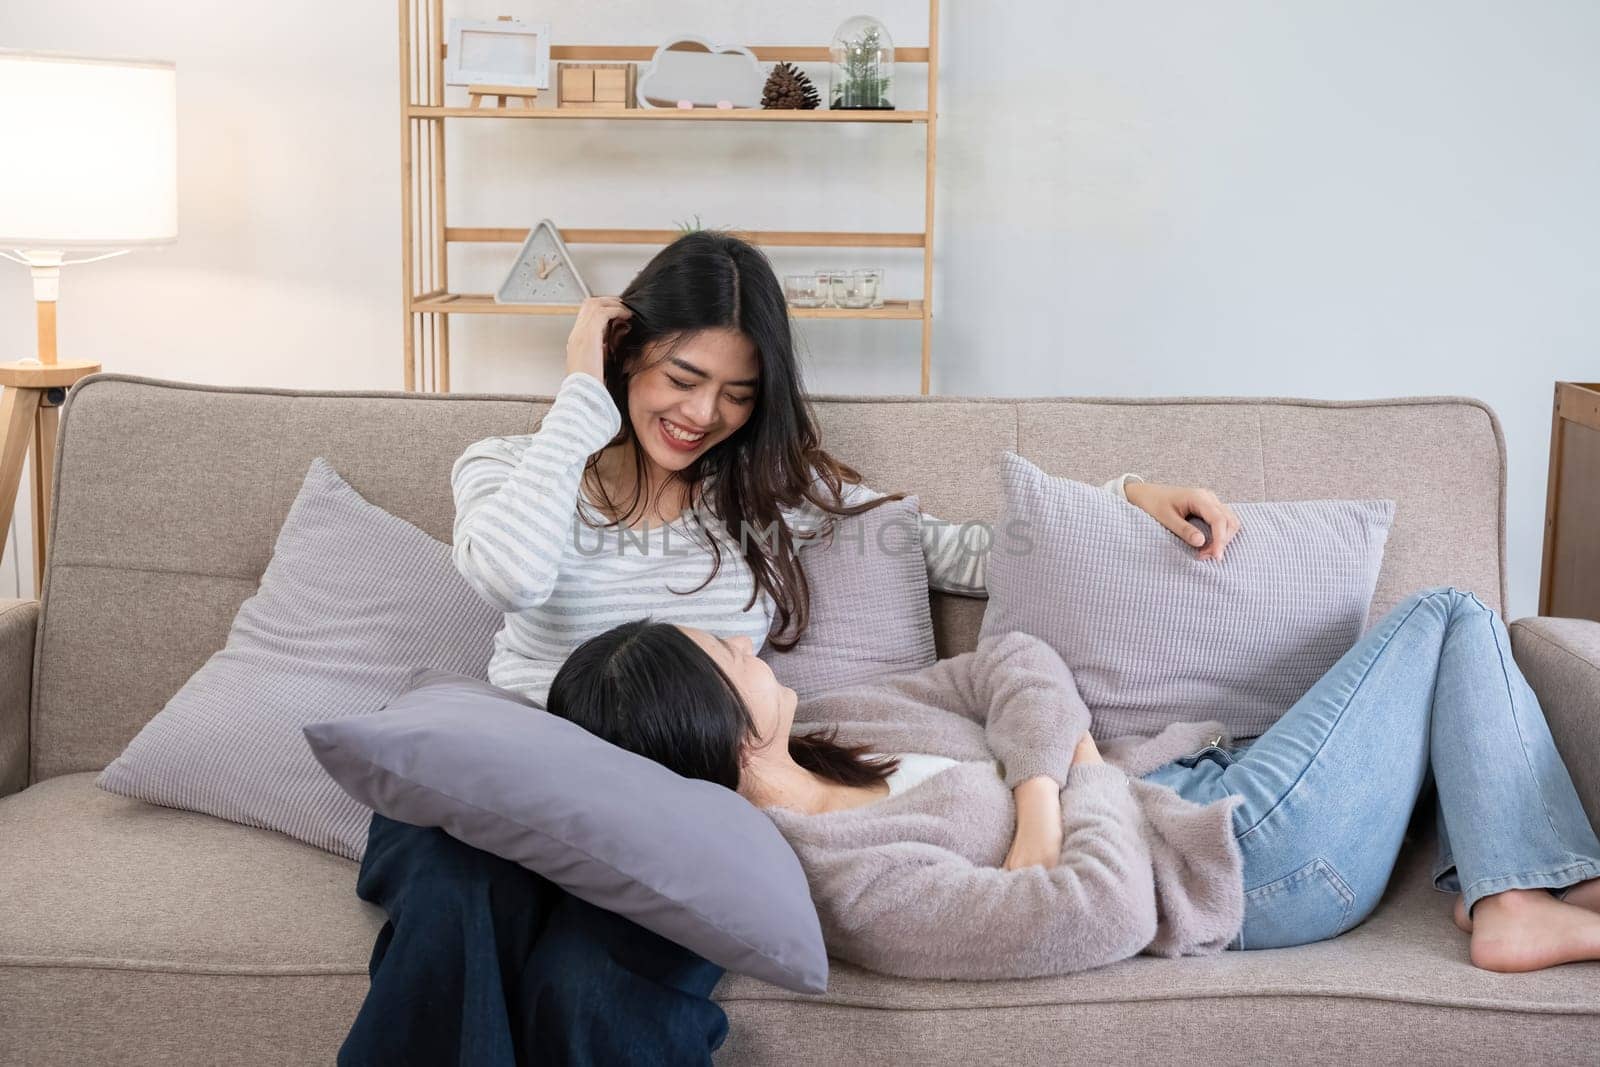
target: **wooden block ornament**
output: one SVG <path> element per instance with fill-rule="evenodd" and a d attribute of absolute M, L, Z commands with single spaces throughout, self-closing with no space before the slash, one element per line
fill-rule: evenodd
<path fill-rule="evenodd" d="M 557 106 L 561 108 L 603 110 L 618 110 L 636 107 L 635 91 L 638 66 L 632 63 L 560 63 L 558 67 L 558 93 Z"/>

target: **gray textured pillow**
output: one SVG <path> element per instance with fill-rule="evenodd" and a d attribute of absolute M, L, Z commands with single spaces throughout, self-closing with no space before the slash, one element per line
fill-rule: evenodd
<path fill-rule="evenodd" d="M 936 658 L 926 565 L 920 541 L 920 512 L 917 497 L 907 497 L 836 522 L 831 537 L 802 548 L 798 555 L 811 589 L 811 615 L 808 627 L 792 650 L 781 652 L 767 644 L 760 653 L 781 683 L 790 687 L 803 700 L 820 693 L 931 665 Z"/>
<path fill-rule="evenodd" d="M 403 689 L 419 664 L 485 677 L 494 636 L 504 619 L 466 584 L 452 565 L 450 547 L 366 501 L 319 458 L 314 460 L 282 527 L 258 590 L 241 605 L 226 641 L 101 774 L 97 784 L 111 792 L 278 831 L 341 855 L 358 859 L 364 851 L 370 814 L 330 780 L 307 749 L 300 728 L 316 720 L 374 712 Z"/>
<path fill-rule="evenodd" d="M 1153 735 L 1173 721 L 1220 720 L 1238 738 L 1255 737 L 1267 729 L 1349 649 L 1364 629 L 1395 508 L 1393 500 L 1231 503 L 1243 526 L 1219 561 L 1204 561 L 1145 512 L 1094 487 L 1048 474 L 1010 452 L 1002 460 L 1004 510 L 988 568 L 989 599 L 980 634 L 1022 630 L 1048 642 L 1071 668 L 1100 736 Z"/>
<path fill-rule="evenodd" d="M 439 827 L 463 842 L 527 867 L 598 907 L 609 909 L 721 965 L 804 993 L 825 991 L 829 968 L 819 922 L 799 860 L 769 818 L 733 791 L 709 782 L 684 778 L 654 762 L 601 740 L 574 724 L 485 682 L 435 671 L 421 671 L 413 689 L 376 714 L 312 724 L 303 731 L 318 760 L 354 798 L 391 818 L 418 826 Z"/>

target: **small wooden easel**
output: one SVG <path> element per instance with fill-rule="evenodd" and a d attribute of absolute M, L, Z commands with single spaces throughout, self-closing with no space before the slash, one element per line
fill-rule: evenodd
<path fill-rule="evenodd" d="M 496 97 L 498 107 L 503 108 L 507 107 L 507 99 L 519 100 L 523 108 L 534 108 L 540 90 L 531 87 L 477 84 L 466 86 L 469 97 L 469 107 L 481 109 L 483 97 Z"/>
<path fill-rule="evenodd" d="M 39 361 L 20 361 L 0 364 L 0 503 L 0 548 L 5 544 L 19 489 L 24 457 L 32 452 L 32 505 L 34 560 L 34 598 L 41 596 L 45 564 L 60 407 L 69 388 L 80 379 L 101 370 L 101 364 L 87 361 L 56 361 L 56 302 L 42 299 L 36 303 Z"/>

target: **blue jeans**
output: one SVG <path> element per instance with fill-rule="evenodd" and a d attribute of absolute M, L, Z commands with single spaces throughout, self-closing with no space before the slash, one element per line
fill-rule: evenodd
<path fill-rule="evenodd" d="M 388 917 L 372 950 L 369 993 L 336 1060 L 341 1065 L 500 1067 L 506 1065 L 707 1064 L 727 1033 L 726 1015 L 709 997 L 723 970 L 693 953 L 610 912 L 591 906 L 523 867 L 467 845 L 437 829 L 414 826 L 374 814 L 357 885 L 358 896 L 383 907 Z"/>
<path fill-rule="evenodd" d="M 1561 889 L 1600 875 L 1600 847 L 1534 695 L 1512 659 L 1510 639 L 1500 618 L 1471 593 L 1443 587 L 1411 595 L 1373 628 L 1264 735 L 1230 750 L 1210 748 L 1167 765 L 1145 777 L 1200 803 L 1238 795 L 1233 825 L 1243 858 L 1246 919 L 1232 948 L 1277 948 L 1330 938 L 1360 923 L 1376 907 L 1395 865 L 1413 810 L 1430 777 L 1436 786 L 1439 853 L 1433 872 L 1437 889 L 1463 893 L 1469 908 L 1485 896 L 1511 889 Z"/>

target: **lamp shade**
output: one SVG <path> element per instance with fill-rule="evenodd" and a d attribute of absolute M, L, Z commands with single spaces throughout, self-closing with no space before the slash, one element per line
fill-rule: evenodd
<path fill-rule="evenodd" d="M 172 63 L 0 50 L 0 176 L 0 247 L 28 249 L 119 248 L 171 242 L 177 237 L 176 72 Z"/>

